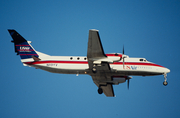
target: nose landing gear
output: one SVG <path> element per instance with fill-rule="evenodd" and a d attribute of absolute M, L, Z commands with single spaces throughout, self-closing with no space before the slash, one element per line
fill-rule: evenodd
<path fill-rule="evenodd" d="M 167 75 L 168 74 L 164 73 L 164 80 L 163 85 L 166 86 L 168 85 L 167 79 Z"/>
<path fill-rule="evenodd" d="M 163 84 L 165 86 L 167 86 L 168 82 L 166 81 L 164 81 Z"/>

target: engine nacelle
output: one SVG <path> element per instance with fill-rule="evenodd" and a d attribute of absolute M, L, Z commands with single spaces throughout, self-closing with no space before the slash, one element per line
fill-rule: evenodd
<path fill-rule="evenodd" d="M 119 83 L 123 83 L 126 82 L 126 78 L 124 77 L 113 77 L 113 84 L 118 85 Z"/>
<path fill-rule="evenodd" d="M 103 62 L 111 63 L 115 62 L 119 62 L 122 58 L 122 54 L 116 53 L 112 53 L 110 54 L 106 54 L 107 57 L 99 58 L 95 58 L 89 59 L 93 61 L 93 64 L 101 64 Z M 125 55 L 124 54 L 124 56 L 125 56 Z M 126 55 L 126 57 L 127 57 L 127 56 Z"/>

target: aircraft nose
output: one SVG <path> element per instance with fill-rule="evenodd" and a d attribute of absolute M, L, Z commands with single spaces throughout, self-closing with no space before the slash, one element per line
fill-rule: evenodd
<path fill-rule="evenodd" d="M 170 69 L 166 68 L 164 70 L 165 73 L 169 73 L 170 71 Z"/>

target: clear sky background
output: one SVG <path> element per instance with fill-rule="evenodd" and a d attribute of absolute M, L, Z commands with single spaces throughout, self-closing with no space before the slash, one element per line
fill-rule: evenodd
<path fill-rule="evenodd" d="M 72 118 L 76 117 L 81 118 L 85 118 L 100 117 L 107 118 L 111 117 L 116 118 L 137 118 L 141 117 L 152 118 L 180 118 L 180 79 L 179 75 L 180 57 L 180 0 L 119 0 L 115 1 L 99 0 L 92 0 L 88 1 L 82 0 L 73 1 L 49 0 L 44 1 L 34 0 L 27 1 L 25 0 L 0 0 L 0 32 L 1 36 L 0 41 L 0 59 L 1 63 L 0 68 L 0 118 L 37 118 L 41 117 L 46 118 L 50 117 L 55 118 L 63 117 Z M 163 76 L 154 76 L 148 77 L 134 76 L 130 81 L 130 89 L 127 91 L 127 83 L 114 86 L 114 90 L 116 97 L 112 98 L 97 94 L 97 88 L 89 75 L 75 75 L 55 74 L 34 68 L 24 67 L 20 61 L 20 57 L 15 55 L 13 45 L 10 41 L 12 40 L 7 29 L 16 29 L 22 36 L 31 41 L 34 48 L 39 51 L 51 55 L 68 56 L 86 56 L 87 52 L 88 33 L 90 29 L 98 29 L 100 34 L 101 39 L 105 53 L 122 52 L 123 44 L 125 48 L 125 54 L 131 57 L 143 57 L 150 61 L 169 68 L 171 71 L 168 75 L 168 86 L 164 87 L 162 83 L 164 80 Z"/>

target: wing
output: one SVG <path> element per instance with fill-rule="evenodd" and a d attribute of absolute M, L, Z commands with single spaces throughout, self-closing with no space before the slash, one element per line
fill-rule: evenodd
<path fill-rule="evenodd" d="M 112 85 L 110 82 L 111 80 L 112 82 L 112 77 L 107 74 L 111 72 L 111 70 L 108 62 L 102 62 L 96 66 L 97 72 L 98 73 L 89 74 L 92 76 L 93 82 L 98 86 L 96 87 L 101 87 L 103 89 L 103 93 L 107 96 L 110 97 L 114 97 L 114 93 Z M 98 31 L 99 30 L 89 30 L 88 47 L 87 55 L 88 61 L 89 69 L 92 69 L 94 65 L 94 62 L 95 60 L 107 58 L 107 57 L 104 52 L 100 38 Z"/>
<path fill-rule="evenodd" d="M 93 65 L 93 61 L 100 58 L 105 58 L 107 57 L 104 52 L 100 38 L 98 30 L 89 30 L 88 46 L 87 57 L 88 59 L 89 69 L 92 69 Z"/>
<path fill-rule="evenodd" d="M 112 80 L 111 79 L 110 75 L 109 77 L 107 76 L 92 76 L 93 81 L 97 86 L 97 87 L 101 86 L 102 89 L 104 94 L 108 97 L 114 97 L 114 95 L 115 97 L 113 88 L 112 84 L 108 83 L 108 80 Z"/>
<path fill-rule="evenodd" d="M 101 58 L 106 57 L 106 56 L 103 49 L 102 44 L 100 40 L 100 36 L 99 35 L 98 30 L 89 30 L 88 46 L 87 57 L 88 58 Z"/>

